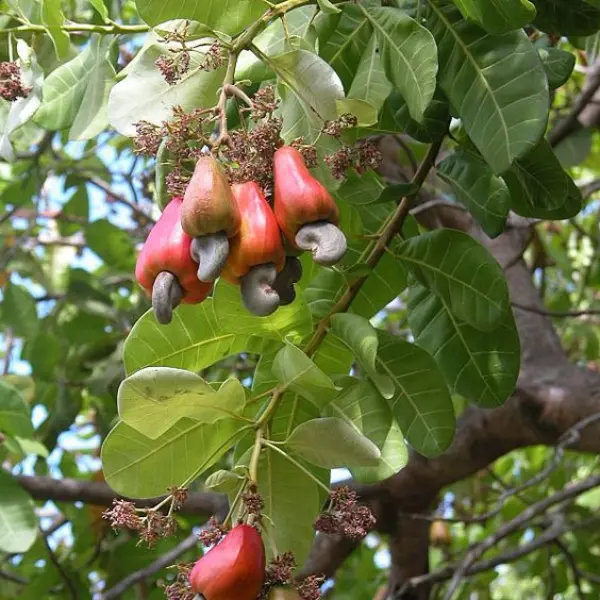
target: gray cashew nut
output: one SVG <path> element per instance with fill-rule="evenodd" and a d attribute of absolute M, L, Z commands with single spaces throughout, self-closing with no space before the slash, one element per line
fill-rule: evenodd
<path fill-rule="evenodd" d="M 347 249 L 347 241 L 342 231 L 334 224 L 324 221 L 320 221 L 312 223 L 306 224 L 300 228 L 296 234 L 295 239 L 297 246 L 304 250 L 308 250 L 312 252 L 313 260 L 317 263 L 324 266 L 332 266 L 339 262 L 345 254 Z"/>
<path fill-rule="evenodd" d="M 278 274 L 273 287 L 279 295 L 280 299 L 280 306 L 290 305 L 295 299 L 296 295 L 294 284 L 300 280 L 302 276 L 302 265 L 299 259 L 293 256 L 287 256 L 285 265 L 281 272 Z"/>
<path fill-rule="evenodd" d="M 226 264 L 229 252 L 229 240 L 224 232 L 195 237 L 192 241 L 190 248 L 190 254 L 193 260 L 199 264 L 197 274 L 198 279 L 203 282 L 212 283 L 218 278 Z"/>
<path fill-rule="evenodd" d="M 267 316 L 273 313 L 280 305 L 280 299 L 279 295 L 273 286 L 276 280 L 277 274 L 276 268 L 274 264 L 270 263 L 253 266 L 250 270 L 241 280 L 240 285 L 242 301 L 248 311 L 258 316 Z"/>
<path fill-rule="evenodd" d="M 158 274 L 154 282 L 152 292 L 152 305 L 154 314 L 157 321 L 161 324 L 165 325 L 170 323 L 172 319 L 172 312 L 179 304 L 183 298 L 184 292 L 176 276 L 168 271 L 163 271 Z"/>

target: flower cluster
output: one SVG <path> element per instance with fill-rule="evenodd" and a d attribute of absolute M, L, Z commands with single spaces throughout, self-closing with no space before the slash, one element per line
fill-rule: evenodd
<path fill-rule="evenodd" d="M 119 499 L 114 499 L 112 508 L 106 510 L 103 514 L 103 518 L 109 520 L 110 524 L 113 529 L 126 529 L 137 531 L 140 539 L 138 543 L 144 542 L 150 547 L 154 546 L 158 539 L 171 536 L 175 531 L 177 526 L 174 518 L 169 515 L 165 515 L 158 511 L 152 509 L 143 511 L 136 508 L 134 503 Z"/>
<path fill-rule="evenodd" d="M 380 164 L 382 159 L 382 155 L 377 146 L 373 141 L 368 140 L 353 146 L 344 146 L 336 152 L 325 157 L 325 161 L 333 175 L 337 179 L 344 179 L 349 168 L 354 168 L 359 174 L 371 169 L 376 169 Z"/>
<path fill-rule="evenodd" d="M 366 536 L 369 531 L 374 527 L 376 521 L 374 516 L 368 507 L 358 504 L 356 493 L 346 486 L 342 486 L 330 492 L 330 506 L 328 510 L 320 515 L 313 527 L 318 531 L 330 534 L 340 534 L 354 540 L 358 540 Z"/>
<path fill-rule="evenodd" d="M 21 78 L 21 70 L 18 64 L 14 62 L 0 62 L 0 97 L 8 101 L 15 101 L 21 98 L 25 98 L 31 92 L 31 88 L 24 87 Z"/>
<path fill-rule="evenodd" d="M 173 55 L 161 56 L 156 59 L 155 64 L 163 76 L 166 82 L 170 85 L 174 85 L 180 81 L 189 70 L 190 64 L 190 55 L 188 51 L 182 50 L 177 51 L 173 51 Z"/>
<path fill-rule="evenodd" d="M 242 495 L 242 500 L 245 505 L 249 515 L 253 515 L 255 517 L 255 521 L 260 519 L 261 514 L 264 507 L 264 501 L 262 497 L 258 492 L 256 485 L 252 482 L 249 486 L 247 491 Z"/>
<path fill-rule="evenodd" d="M 215 545 L 223 538 L 227 531 L 227 529 L 220 523 L 218 521 L 215 516 L 211 516 L 205 527 L 203 528 L 198 537 L 201 544 L 207 547 Z"/>
<path fill-rule="evenodd" d="M 293 574 L 296 567 L 296 561 L 291 551 L 278 556 L 271 561 L 267 567 L 265 573 L 265 580 L 261 591 L 260 598 L 267 598 L 271 589 L 278 587 L 289 586 L 294 587 L 303 600 L 319 600 L 321 597 L 320 588 L 326 577 L 312 575 L 299 581 L 294 579 Z"/>
<path fill-rule="evenodd" d="M 358 118 L 348 113 L 345 113 L 335 120 L 327 121 L 322 129 L 322 132 L 332 137 L 339 139 L 345 129 L 353 128 L 358 125 Z"/>
<path fill-rule="evenodd" d="M 193 600 L 197 596 L 191 589 L 189 582 L 189 575 L 193 567 L 193 563 L 181 563 L 176 565 L 177 571 L 177 575 L 174 582 L 172 584 L 163 586 L 167 600 Z"/>

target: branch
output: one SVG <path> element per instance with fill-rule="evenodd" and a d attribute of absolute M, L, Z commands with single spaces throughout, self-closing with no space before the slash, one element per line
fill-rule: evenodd
<path fill-rule="evenodd" d="M 129 588 L 139 582 L 151 576 L 162 569 L 171 565 L 183 554 L 195 548 L 198 543 L 198 537 L 194 532 L 176 546 L 145 567 L 132 573 L 101 595 L 99 600 L 111 600 L 120 596 Z"/>
<path fill-rule="evenodd" d="M 60 480 L 45 476 L 25 476 L 21 475 L 14 477 L 20 484 L 36 500 L 51 500 L 57 502 L 74 502 L 78 501 L 88 504 L 110 507 L 115 498 L 125 498 L 112 490 L 106 483 L 65 478 Z M 214 514 L 218 517 L 226 515 L 228 508 L 228 503 L 225 495 L 208 492 L 195 492 L 190 493 L 180 512 L 186 514 L 207 516 Z M 165 497 L 133 500 L 139 508 L 153 507 Z"/>
<path fill-rule="evenodd" d="M 600 315 L 600 309 L 587 309 L 567 311 L 552 311 L 536 307 L 526 306 L 514 302 L 510 304 L 517 309 L 538 314 L 556 318 L 563 318 L 587 316 L 596 315 Z"/>
<path fill-rule="evenodd" d="M 72 600 L 77 600 L 78 596 L 77 591 L 72 581 L 57 557 L 48 543 L 47 536 L 43 535 L 42 539 L 50 560 L 57 570 L 67 589 Z"/>
<path fill-rule="evenodd" d="M 553 148 L 557 145 L 582 125 L 579 121 L 579 117 L 586 107 L 590 104 L 600 87 L 600 60 L 596 60 L 588 71 L 585 84 L 583 90 L 576 99 L 568 116 L 557 124 L 548 136 L 548 140 Z"/>

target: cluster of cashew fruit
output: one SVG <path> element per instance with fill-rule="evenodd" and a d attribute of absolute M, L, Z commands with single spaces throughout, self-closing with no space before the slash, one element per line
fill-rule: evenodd
<path fill-rule="evenodd" d="M 159 324 L 171 322 L 173 310 L 181 303 L 198 304 L 209 295 L 216 280 L 219 276 L 240 287 L 242 300 L 247 310 L 260 317 L 270 315 L 280 306 L 290 304 L 296 297 L 294 286 L 300 279 L 302 274 L 301 264 L 297 257 L 302 251 L 311 251 L 315 263 L 330 267 L 341 260 L 347 249 L 346 237 L 338 227 L 339 213 L 334 200 L 325 187 L 309 172 L 299 151 L 291 146 L 283 146 L 274 153 L 274 194 L 272 208 L 261 189 L 254 181 L 230 186 L 217 160 L 211 155 L 201 156 L 183 196 L 172 199 L 151 231 L 137 260 L 136 277 L 143 288 L 151 294 L 154 313 Z"/>
<path fill-rule="evenodd" d="M 260 533 L 251 525 L 241 524 L 232 528 L 221 541 L 197 561 L 189 574 L 189 581 L 192 592 L 196 594 L 195 600 L 256 600 L 261 592 L 265 578 L 265 569 L 266 563 L 264 546 Z M 276 588 L 269 591 L 268 600 L 300 600 L 300 596 L 291 588 Z"/>

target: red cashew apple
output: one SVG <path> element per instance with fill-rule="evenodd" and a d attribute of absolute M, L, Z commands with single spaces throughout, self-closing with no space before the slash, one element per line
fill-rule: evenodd
<path fill-rule="evenodd" d="M 261 536 L 255 528 L 249 525 L 243 524 L 235 527 L 215 546 L 196 562 L 189 576 L 189 581 L 193 592 L 200 595 L 206 600 L 255 600 L 260 592 L 264 580 L 265 570 L 265 551 Z"/>
<path fill-rule="evenodd" d="M 328 191 L 309 171 L 300 152 L 291 146 L 283 146 L 274 153 L 274 212 L 281 229 L 290 244 L 295 248 L 312 251 L 314 262 L 327 266 L 334 265 L 342 259 L 347 249 L 346 237 L 337 226 L 339 222 L 339 213 L 336 203 Z"/>
<path fill-rule="evenodd" d="M 272 210 L 259 186 L 254 182 L 232 185 L 232 191 L 237 203 L 241 219 L 240 233 L 231 240 L 229 257 L 221 277 L 232 283 L 240 285 L 243 303 L 249 311 L 259 316 L 265 316 L 275 311 L 280 304 L 280 298 L 274 286 L 278 273 L 285 267 L 285 257 L 280 230 Z"/>
<path fill-rule="evenodd" d="M 137 281 L 152 297 L 153 310 L 158 322 L 166 325 L 172 320 L 172 312 L 180 302 L 194 304 L 202 302 L 212 290 L 212 284 L 200 282 L 196 276 L 197 266 L 190 254 L 191 238 L 181 228 L 181 208 L 183 199 L 175 196 L 167 205 L 156 223 L 151 230 L 138 257 L 135 272 Z"/>
<path fill-rule="evenodd" d="M 194 172 L 185 192 L 182 209 L 181 222 L 184 231 L 193 238 L 191 249 L 194 260 L 199 263 L 198 270 L 198 277 L 201 281 L 212 282 L 218 277 L 224 266 L 229 252 L 229 239 L 238 233 L 240 226 L 240 215 L 226 177 L 214 156 L 208 155 L 198 158 Z"/>

